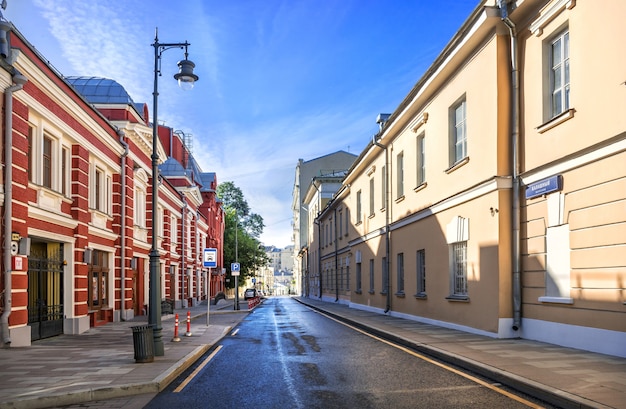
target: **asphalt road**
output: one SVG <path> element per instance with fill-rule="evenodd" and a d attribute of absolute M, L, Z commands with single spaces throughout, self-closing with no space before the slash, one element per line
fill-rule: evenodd
<path fill-rule="evenodd" d="M 289 298 L 269 298 L 251 313 L 240 325 L 164 391 L 154 397 L 145 408 L 232 408 L 241 407 L 264 408 L 514 408 L 541 407 L 500 388 L 486 380 L 477 378 L 415 353 L 358 331 L 312 310 Z"/>

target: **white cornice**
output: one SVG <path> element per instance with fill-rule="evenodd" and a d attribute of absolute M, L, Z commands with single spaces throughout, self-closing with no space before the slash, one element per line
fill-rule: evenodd
<path fill-rule="evenodd" d="M 541 11 L 541 16 L 532 22 L 529 27 L 532 34 L 538 37 L 542 35 L 544 27 L 559 13 L 564 9 L 571 10 L 576 4 L 576 0 L 556 0 L 550 5 Z"/>

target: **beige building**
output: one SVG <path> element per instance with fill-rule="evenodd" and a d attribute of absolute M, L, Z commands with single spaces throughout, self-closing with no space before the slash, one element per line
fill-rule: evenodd
<path fill-rule="evenodd" d="M 599 3 L 586 0 L 543 0 L 505 1 L 482 1 L 392 115 L 379 115 L 381 130 L 355 161 L 338 192 L 314 221 L 311 247 L 320 246 L 319 273 L 322 277 L 322 299 L 348 302 L 351 306 L 494 337 L 521 337 L 626 357 L 626 153 L 626 71 L 626 57 L 618 51 L 626 32 L 621 20 L 626 14 L 626 3 L 620 0 Z"/>

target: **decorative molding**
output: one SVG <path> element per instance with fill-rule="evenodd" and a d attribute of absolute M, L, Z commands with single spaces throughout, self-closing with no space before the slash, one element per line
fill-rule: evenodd
<path fill-rule="evenodd" d="M 423 125 L 427 123 L 429 116 L 428 112 L 422 112 L 412 124 L 411 122 L 410 128 L 412 132 L 417 133 L 418 129 Z"/>
<path fill-rule="evenodd" d="M 530 30 L 533 35 L 540 37 L 543 33 L 543 28 L 559 13 L 564 9 L 570 10 L 576 6 L 576 0 L 556 0 L 552 5 L 545 9 L 544 8 L 544 13 L 530 24 Z"/>

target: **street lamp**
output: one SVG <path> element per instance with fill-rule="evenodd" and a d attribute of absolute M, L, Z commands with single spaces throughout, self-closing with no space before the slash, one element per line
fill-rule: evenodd
<path fill-rule="evenodd" d="M 157 234 L 157 206 L 159 173 L 158 168 L 158 118 L 157 114 L 158 104 L 158 78 L 161 74 L 160 65 L 161 57 L 164 51 L 173 48 L 185 48 L 185 59 L 178 62 L 179 72 L 174 76 L 183 90 L 190 90 L 199 77 L 192 72 L 195 64 L 187 59 L 189 42 L 179 43 L 159 43 L 158 36 L 158 29 L 156 29 L 154 44 L 154 76 L 153 109 L 152 171 L 152 209 L 151 244 L 149 268 L 149 315 L 148 320 L 153 329 L 154 345 L 154 352 L 156 356 L 164 356 L 164 347 L 162 337 L 160 292 L 161 284 L 161 278 L 159 272 L 159 258 Z"/>

